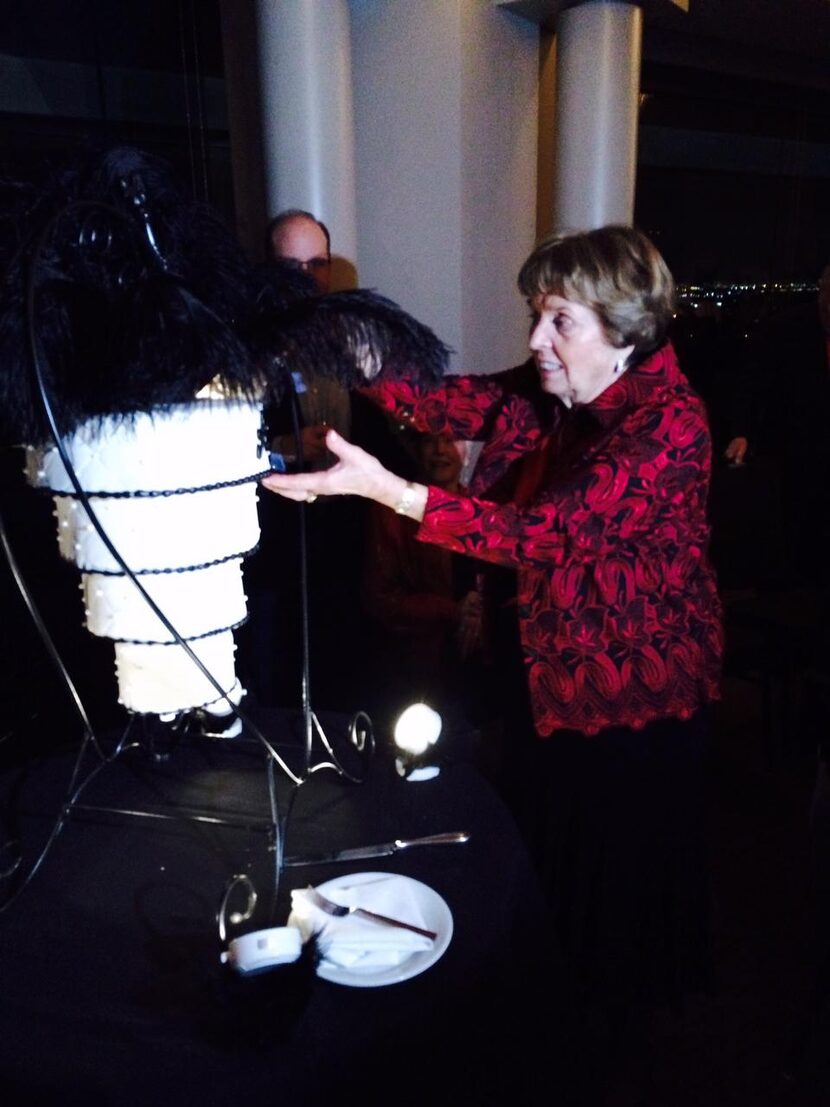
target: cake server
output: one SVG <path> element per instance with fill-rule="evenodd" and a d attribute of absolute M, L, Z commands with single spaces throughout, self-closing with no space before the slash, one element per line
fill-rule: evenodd
<path fill-rule="evenodd" d="M 385 843 L 341 850 L 324 854 L 308 856 L 287 856 L 282 863 L 287 866 L 311 865 L 365 859 L 391 855 L 416 846 L 459 843 L 466 842 L 470 836 L 468 832 L 449 832 L 411 839 L 397 839 Z"/>

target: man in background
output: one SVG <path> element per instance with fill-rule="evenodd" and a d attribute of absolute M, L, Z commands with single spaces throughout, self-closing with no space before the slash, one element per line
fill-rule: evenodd
<path fill-rule="evenodd" d="M 331 426 L 347 439 L 351 436 L 350 398 L 347 391 L 336 381 L 321 376 L 310 380 L 294 378 L 303 423 L 300 443 L 295 442 L 292 432 L 280 428 L 273 446 L 290 467 L 298 464 L 298 452 L 302 453 L 303 468 L 318 469 L 327 468 L 334 460 L 325 448 L 325 434 Z M 303 209 L 286 209 L 273 218 L 266 227 L 266 251 L 269 259 L 289 262 L 312 277 L 320 294 L 329 293 L 331 285 L 331 239 L 327 226 Z"/>
<path fill-rule="evenodd" d="M 364 621 L 359 604 L 368 502 L 354 496 L 335 497 L 312 505 L 298 505 L 266 493 L 259 496 L 260 547 L 245 563 L 245 579 L 249 602 L 249 622 L 240 632 L 238 661 L 242 682 L 264 706 L 297 707 L 301 702 L 303 644 L 300 527 L 304 529 L 308 603 L 310 692 L 313 707 L 348 712 L 362 710 L 361 691 L 367 676 L 359 667 Z M 365 397 L 350 394 L 338 381 L 322 376 L 306 377 L 294 374 L 300 417 L 300 428 L 295 428 L 290 399 L 265 411 L 271 447 L 288 468 L 325 469 L 335 461 L 325 446 L 325 435 L 331 426 L 348 439 L 396 465 L 405 452 L 389 419 Z M 270 220 L 265 232 L 267 258 L 296 266 L 314 279 L 320 296 L 329 293 L 331 284 L 331 240 L 328 228 L 309 211 L 289 208 Z M 342 645 L 346 640 L 354 647 L 346 652 L 355 664 L 344 663 Z"/>
<path fill-rule="evenodd" d="M 301 209 L 287 209 L 276 216 L 269 222 L 266 232 L 266 253 L 270 259 L 287 259 L 314 278 L 320 292 L 324 294 L 330 291 L 331 281 L 331 245 L 330 234 L 325 224 L 318 220 L 310 213 Z"/>

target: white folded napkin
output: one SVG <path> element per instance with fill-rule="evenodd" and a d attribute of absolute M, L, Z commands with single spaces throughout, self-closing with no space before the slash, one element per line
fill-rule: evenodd
<path fill-rule="evenodd" d="M 286 925 L 299 927 L 304 942 L 315 935 L 322 959 L 332 964 L 353 970 L 376 970 L 399 965 L 414 953 L 431 949 L 433 940 L 402 928 L 385 925 L 353 914 L 340 917 L 329 915 L 310 902 L 303 888 L 291 892 L 292 910 Z M 367 882 L 351 884 L 347 881 L 326 894 L 328 899 L 347 906 L 359 906 L 420 927 L 426 926 L 412 883 L 404 877 L 391 874 Z"/>

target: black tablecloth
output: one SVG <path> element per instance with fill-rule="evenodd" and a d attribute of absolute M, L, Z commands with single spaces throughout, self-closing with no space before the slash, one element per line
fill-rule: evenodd
<path fill-rule="evenodd" d="M 433 781 L 401 780 L 387 751 L 376 752 L 365 783 L 352 784 L 329 770 L 313 774 L 293 795 L 284 848 L 295 855 L 458 829 L 471 832 L 464 845 L 428 847 L 366 861 L 286 869 L 274 889 L 274 851 L 266 830 L 269 814 L 265 759 L 259 742 L 244 740 L 188 739 L 159 762 L 143 748 L 123 754 L 97 772 L 69 816 L 26 885 L 0 916 L 0 1103 L 111 1105 L 174 1103 L 318 1104 L 333 1090 L 363 1104 L 533 1102 L 540 1086 L 554 1103 L 563 1028 L 557 994 L 559 972 L 541 893 L 512 819 L 490 785 L 465 761 L 448 762 Z M 446 900 L 454 919 L 453 940 L 437 964 L 409 980 L 378 988 L 353 988 L 318 979 L 308 961 L 245 978 L 221 962 L 215 912 L 228 882 L 237 872 L 248 875 L 261 895 L 256 914 L 230 936 L 286 922 L 292 888 L 367 869 L 402 873 L 428 884 Z M 0 777 L 5 841 L 22 835 L 25 873 L 30 873 L 54 827 L 78 749 L 51 748 L 40 758 L 32 752 Z M 285 717 L 273 717 L 263 729 L 295 765 L 302 763 Z M 108 807 L 173 814 L 167 821 L 106 813 Z M 276 773 L 277 796 L 284 815 L 293 791 L 284 773 Z M 195 811 L 240 825 L 183 820 Z M 343 744 L 346 730 L 337 719 L 328 735 Z M 96 761 L 88 749 L 80 779 Z"/>

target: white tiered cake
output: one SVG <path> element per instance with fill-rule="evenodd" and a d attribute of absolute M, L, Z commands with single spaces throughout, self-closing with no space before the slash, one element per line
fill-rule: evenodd
<path fill-rule="evenodd" d="M 56 447 L 27 450 L 27 476 L 31 483 L 54 492 L 60 552 L 81 569 L 87 626 L 91 633 L 114 639 L 119 700 L 129 711 L 166 715 L 214 704 L 217 711 L 227 710 L 226 696 L 237 704 L 242 693 L 235 675 L 233 628 L 245 619 L 247 609 L 241 573 L 242 559 L 259 541 L 256 493 L 256 478 L 269 467 L 259 443 L 260 405 L 236 400 L 200 400 L 166 410 L 87 422 L 65 440 L 66 454 L 105 535 L 164 617 L 193 650 L 214 680 L 208 679 L 158 615 L 99 534 L 72 483 Z"/>

